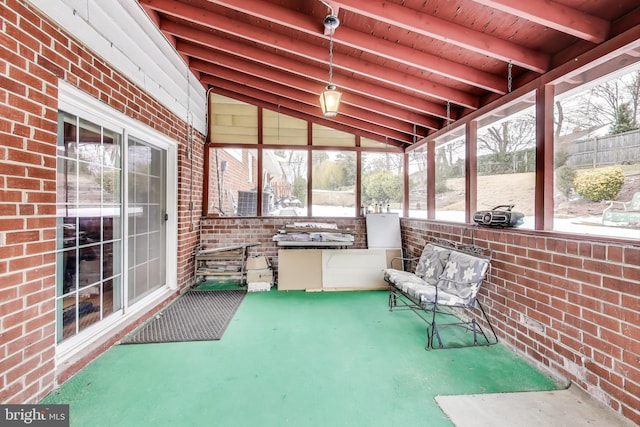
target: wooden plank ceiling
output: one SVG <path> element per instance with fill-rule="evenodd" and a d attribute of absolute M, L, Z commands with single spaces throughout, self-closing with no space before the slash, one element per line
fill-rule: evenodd
<path fill-rule="evenodd" d="M 640 3 L 636 0 L 387 0 L 137 0 L 182 56 L 205 87 L 224 95 L 297 117 L 396 145 L 407 146 L 498 98 L 556 67 L 640 23 Z M 340 115 L 332 119 L 322 118 L 318 97 L 329 81 L 329 36 L 322 21 L 329 14 L 335 14 L 341 22 L 333 35 L 333 82 L 343 93 Z"/>

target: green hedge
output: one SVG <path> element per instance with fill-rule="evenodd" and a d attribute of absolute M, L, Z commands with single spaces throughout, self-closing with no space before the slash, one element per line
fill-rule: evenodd
<path fill-rule="evenodd" d="M 574 188 L 574 181 L 576 177 L 576 169 L 572 167 L 567 165 L 563 165 L 556 169 L 555 176 L 555 185 L 558 190 L 567 197 L 569 197 L 571 192 Z"/>

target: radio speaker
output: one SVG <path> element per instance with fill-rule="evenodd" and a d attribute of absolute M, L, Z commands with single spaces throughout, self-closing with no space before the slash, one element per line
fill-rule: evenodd
<path fill-rule="evenodd" d="M 519 212 L 512 211 L 514 205 L 499 205 L 490 210 L 484 211 L 479 211 L 474 214 L 474 222 L 480 225 L 494 227 L 517 227 L 523 224 L 524 214 Z"/>

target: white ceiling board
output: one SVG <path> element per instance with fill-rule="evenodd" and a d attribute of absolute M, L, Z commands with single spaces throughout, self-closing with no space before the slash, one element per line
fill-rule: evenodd
<path fill-rule="evenodd" d="M 99 0 L 28 0 L 35 6 L 88 47 L 162 103 L 180 117 L 193 122 L 194 127 L 202 133 L 206 133 L 206 92 L 204 88 L 189 71 L 185 63 L 136 2 L 121 0 L 104 2 Z M 190 81 L 187 87 L 187 75 Z"/>

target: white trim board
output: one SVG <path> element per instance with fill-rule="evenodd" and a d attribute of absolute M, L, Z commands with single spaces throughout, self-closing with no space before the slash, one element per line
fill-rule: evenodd
<path fill-rule="evenodd" d="M 191 72 L 185 62 L 138 4 L 130 0 L 29 0 L 29 2 L 92 50 L 106 61 L 125 75 L 177 115 L 193 125 L 199 132 L 206 133 L 206 90 Z"/>

